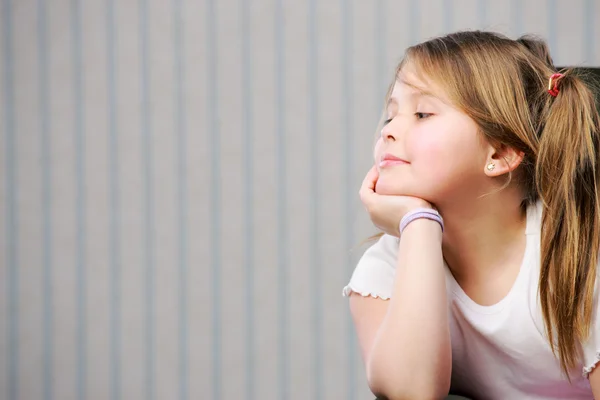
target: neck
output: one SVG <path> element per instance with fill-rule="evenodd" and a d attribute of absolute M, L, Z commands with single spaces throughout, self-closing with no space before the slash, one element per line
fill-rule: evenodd
<path fill-rule="evenodd" d="M 468 202 L 461 201 L 438 206 L 444 219 L 445 231 L 443 237 L 443 251 L 444 257 L 455 278 L 460 282 L 489 277 L 491 273 L 511 263 L 520 262 L 525 246 L 526 211 L 521 208 L 519 195 L 507 193 L 502 194 L 498 193 Z"/>

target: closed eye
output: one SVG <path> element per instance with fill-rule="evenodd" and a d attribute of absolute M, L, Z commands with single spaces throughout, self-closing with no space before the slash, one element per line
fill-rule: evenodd
<path fill-rule="evenodd" d="M 430 113 L 416 112 L 415 115 L 417 118 L 418 119 L 424 119 L 429 117 L 433 115 L 434 114 Z"/>
<path fill-rule="evenodd" d="M 384 126 L 390 123 L 393 119 L 394 118 L 388 118 L 390 119 L 386 119 L 383 123 Z"/>

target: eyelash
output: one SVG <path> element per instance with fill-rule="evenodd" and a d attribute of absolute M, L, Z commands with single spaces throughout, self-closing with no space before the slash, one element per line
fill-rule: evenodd
<path fill-rule="evenodd" d="M 414 114 L 416 115 L 414 116 L 418 116 L 419 114 L 422 115 L 427 115 L 428 117 L 434 114 L 428 113 L 418 112 Z M 423 119 L 423 117 L 421 118 L 417 118 L 419 119 Z"/>
<path fill-rule="evenodd" d="M 429 117 L 433 115 L 432 113 L 417 112 L 413 115 L 417 116 L 417 119 L 423 119 Z M 384 126 L 390 123 L 393 119 L 394 118 L 390 118 L 390 119 L 385 120 L 383 124 Z M 418 118 L 419 115 L 424 116 L 426 115 L 428 117 L 424 117 Z"/>

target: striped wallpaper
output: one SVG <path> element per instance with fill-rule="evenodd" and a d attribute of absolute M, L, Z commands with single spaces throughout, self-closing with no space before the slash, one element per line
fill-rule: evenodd
<path fill-rule="evenodd" d="M 161 1 L 1 0 L 0 19 L 0 284 L 0 399 L 149 399 L 370 399 L 346 300 L 340 294 L 363 250 L 359 242 L 374 232 L 357 198 L 357 189 L 370 163 L 373 134 L 388 81 L 405 47 L 432 36 L 460 29 L 493 29 L 513 36 L 530 31 L 548 39 L 557 64 L 600 65 L 600 0 L 549 1 L 433 0 L 318 1 L 248 0 Z"/>

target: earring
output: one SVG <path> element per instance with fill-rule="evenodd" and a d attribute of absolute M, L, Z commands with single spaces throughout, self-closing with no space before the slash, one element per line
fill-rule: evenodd
<path fill-rule="evenodd" d="M 486 166 L 486 167 L 488 171 L 493 171 L 495 167 L 495 164 L 491 162 Z"/>

